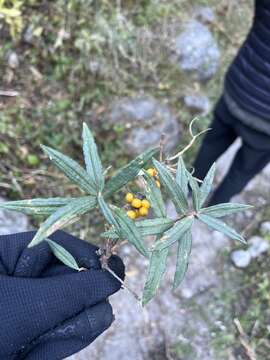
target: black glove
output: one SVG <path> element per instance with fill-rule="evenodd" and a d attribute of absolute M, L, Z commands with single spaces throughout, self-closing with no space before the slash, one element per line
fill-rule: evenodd
<path fill-rule="evenodd" d="M 110 273 L 101 269 L 99 260 L 96 254 L 97 248 L 62 231 L 54 233 L 50 238 L 67 249 L 76 259 L 80 267 L 85 267 L 90 271 L 77 272 L 63 265 L 55 258 L 46 241 L 32 248 L 27 248 L 28 243 L 32 240 L 35 232 L 29 232 L 10 235 L 0 236 L 0 359 L 7 360 L 15 359 L 40 360 L 53 360 L 62 359 L 77 352 L 88 345 L 98 336 L 110 326 L 113 320 L 112 308 L 107 301 L 108 297 L 119 290 L 122 285 Z M 112 255 L 108 265 L 120 278 L 124 279 L 124 266 L 120 258 Z"/>

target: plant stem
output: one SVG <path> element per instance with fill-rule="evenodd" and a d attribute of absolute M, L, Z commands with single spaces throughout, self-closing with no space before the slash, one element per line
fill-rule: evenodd
<path fill-rule="evenodd" d="M 200 136 L 210 130 L 211 129 L 206 129 L 200 132 L 196 135 L 192 137 L 192 139 L 188 145 L 181 151 L 175 155 L 171 157 L 168 159 L 167 160 L 171 161 L 176 159 L 181 156 L 188 150 L 191 148 L 199 136 Z"/>
<path fill-rule="evenodd" d="M 162 162 L 163 160 L 163 155 L 165 143 L 165 134 L 162 134 L 160 140 L 160 148 L 159 161 Z"/>
<path fill-rule="evenodd" d="M 140 302 L 141 300 L 138 294 L 126 285 L 122 279 L 116 274 L 115 274 L 113 270 L 110 269 L 108 265 L 106 266 L 104 266 L 105 271 L 106 270 L 113 276 L 122 284 L 123 288 L 124 288 L 132 294 L 136 300 Z"/>
<path fill-rule="evenodd" d="M 141 302 L 141 300 L 138 294 L 127 286 L 121 278 L 109 267 L 108 262 L 109 258 L 113 255 L 112 250 L 115 245 L 115 243 L 112 239 L 108 239 L 106 242 L 105 248 L 103 252 L 101 250 L 101 254 L 102 254 L 100 259 L 102 267 L 102 268 L 106 270 L 122 284 L 123 288 L 124 288 L 132 294 L 137 301 Z"/>

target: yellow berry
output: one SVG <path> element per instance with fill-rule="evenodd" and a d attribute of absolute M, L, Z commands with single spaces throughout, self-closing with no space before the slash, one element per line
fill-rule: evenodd
<path fill-rule="evenodd" d="M 135 220 L 137 216 L 135 211 L 131 210 L 129 210 L 128 212 L 127 210 L 127 215 L 129 218 L 134 220 L 134 218 Z"/>
<path fill-rule="evenodd" d="M 140 199 L 134 198 L 131 204 L 132 206 L 132 207 L 136 208 L 140 208 L 141 207 L 141 203 L 142 203 Z"/>
<path fill-rule="evenodd" d="M 131 203 L 133 201 L 134 197 L 135 196 L 131 193 L 127 193 L 125 198 L 126 202 Z"/>
<path fill-rule="evenodd" d="M 151 207 L 149 206 L 151 206 L 149 201 L 145 199 L 143 200 L 142 201 L 142 206 L 148 209 Z"/>
<path fill-rule="evenodd" d="M 151 176 L 153 177 L 155 175 L 155 171 L 157 171 L 153 168 L 149 168 L 148 170 L 147 168 L 147 173 Z"/>
<path fill-rule="evenodd" d="M 159 180 L 156 180 L 156 184 L 158 188 L 159 187 L 160 189 L 161 185 Z"/>
<path fill-rule="evenodd" d="M 136 218 L 140 217 L 139 209 L 137 209 L 135 210 L 136 216 Z"/>
<path fill-rule="evenodd" d="M 142 216 L 147 216 L 148 214 L 148 208 L 144 207 L 141 207 L 139 210 L 139 214 Z"/>

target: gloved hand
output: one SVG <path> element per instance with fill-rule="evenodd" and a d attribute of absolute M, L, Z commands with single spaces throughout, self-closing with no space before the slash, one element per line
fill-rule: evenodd
<path fill-rule="evenodd" d="M 80 266 L 89 269 L 88 271 L 77 272 L 61 264 L 53 255 L 48 244 L 44 242 L 32 248 L 27 248 L 28 243 L 32 240 L 35 232 L 29 232 L 10 235 L 0 236 L 0 359 L 7 360 L 25 359 L 30 360 L 53 360 L 62 359 L 77 352 L 85 347 L 110 326 L 113 320 L 112 309 L 106 298 L 119 290 L 122 285 L 110 273 L 101 269 L 99 260 L 96 254 L 97 248 L 62 231 L 54 233 L 50 238 L 67 249 L 75 258 Z M 112 256 L 109 262 L 109 266 L 120 278 L 124 279 L 124 265 L 118 256 Z"/>

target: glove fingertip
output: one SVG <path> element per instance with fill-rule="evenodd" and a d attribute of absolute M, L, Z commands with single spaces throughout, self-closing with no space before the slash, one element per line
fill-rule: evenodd
<path fill-rule="evenodd" d="M 112 255 L 109 259 L 108 261 L 108 265 L 111 270 L 120 278 L 124 281 L 125 277 L 125 266 L 121 258 L 116 255 Z"/>

